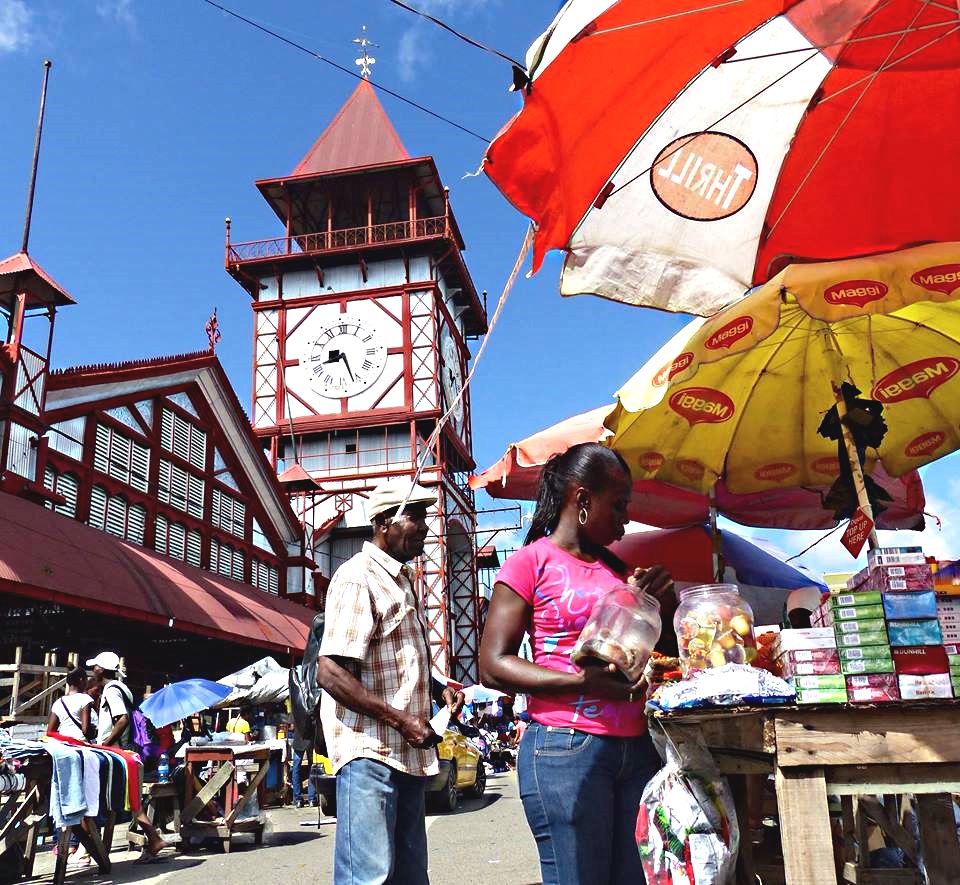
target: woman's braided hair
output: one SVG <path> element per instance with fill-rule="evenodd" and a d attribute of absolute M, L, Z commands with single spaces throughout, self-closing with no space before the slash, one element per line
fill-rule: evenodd
<path fill-rule="evenodd" d="M 619 470 L 630 477 L 630 471 L 626 462 L 618 452 L 598 443 L 583 443 L 572 446 L 564 452 L 550 458 L 541 474 L 537 502 L 530 528 L 524 540 L 524 546 L 553 533 L 559 521 L 566 493 L 571 486 L 580 486 L 597 492 L 608 485 L 610 476 Z"/>

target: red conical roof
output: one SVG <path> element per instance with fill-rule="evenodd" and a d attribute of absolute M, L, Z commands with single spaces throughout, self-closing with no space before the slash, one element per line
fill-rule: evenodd
<path fill-rule="evenodd" d="M 373 166 L 409 159 L 407 152 L 368 80 L 362 80 L 323 133 L 293 171 L 292 176 L 318 174 L 358 167 Z"/>

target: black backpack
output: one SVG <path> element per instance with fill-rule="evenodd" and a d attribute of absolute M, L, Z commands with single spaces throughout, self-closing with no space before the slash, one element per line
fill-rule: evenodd
<path fill-rule="evenodd" d="M 326 754 L 326 747 L 319 721 L 319 706 L 321 690 L 317 683 L 317 664 L 320 646 L 324 630 L 325 614 L 321 612 L 314 617 L 304 652 L 302 664 L 292 667 L 290 671 L 289 682 L 290 697 L 296 737 L 302 742 L 312 742 L 314 750 L 322 755 Z"/>

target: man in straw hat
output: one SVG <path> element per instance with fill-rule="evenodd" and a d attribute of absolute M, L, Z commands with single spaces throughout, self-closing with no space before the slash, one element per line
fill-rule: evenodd
<path fill-rule="evenodd" d="M 458 713 L 464 696 L 431 680 L 426 620 L 414 586 L 414 574 L 408 563 L 422 554 L 427 533 L 427 511 L 437 500 L 437 494 L 407 480 L 387 480 L 371 492 L 367 511 L 373 527 L 373 541 L 364 543 L 362 550 L 338 568 L 328 589 L 325 628 L 318 661 L 317 682 L 324 690 L 321 702 L 321 722 L 337 778 L 338 823 L 335 842 L 334 883 L 400 882 L 421 885 L 428 882 L 425 818 L 425 788 L 428 778 L 439 771 L 435 746 L 441 739 L 430 726 L 432 696 Z"/>

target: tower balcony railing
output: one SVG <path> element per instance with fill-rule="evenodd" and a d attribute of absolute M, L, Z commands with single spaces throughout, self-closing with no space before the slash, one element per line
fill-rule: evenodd
<path fill-rule="evenodd" d="M 305 255 L 354 249 L 361 246 L 384 244 L 399 244 L 425 239 L 450 236 L 449 222 L 447 216 L 438 216 L 378 224 L 361 227 L 331 230 L 253 241 L 233 243 L 229 241 L 229 227 L 227 233 L 226 256 L 227 264 L 297 255 Z"/>

